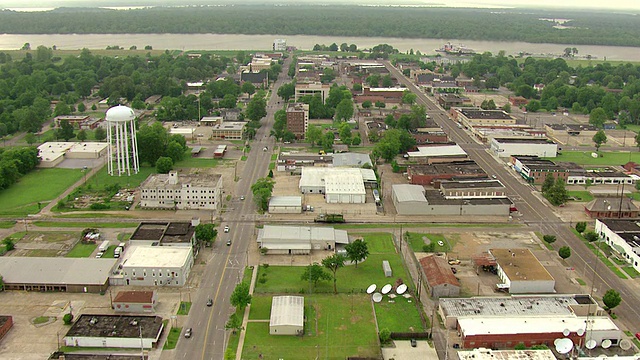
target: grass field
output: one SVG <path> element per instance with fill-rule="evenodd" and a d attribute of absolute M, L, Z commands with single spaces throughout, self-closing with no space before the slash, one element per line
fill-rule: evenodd
<path fill-rule="evenodd" d="M 220 164 L 220 160 L 214 159 L 201 158 L 193 157 L 189 154 L 186 154 L 184 159 L 174 164 L 174 168 L 195 168 L 193 167 L 202 168 L 212 168 L 217 166 Z"/>
<path fill-rule="evenodd" d="M 14 227 L 16 223 L 16 221 L 0 221 L 0 228 L 7 229 Z"/>
<path fill-rule="evenodd" d="M 589 202 L 593 200 L 593 196 L 587 191 L 567 191 L 569 197 L 573 197 L 577 202 Z"/>
<path fill-rule="evenodd" d="M 396 252 L 389 233 L 378 233 L 376 234 L 365 234 L 364 238 L 368 245 L 370 254 L 364 262 L 358 264 L 357 268 L 353 265 L 345 266 L 337 271 L 337 288 L 339 293 L 365 293 L 367 287 L 373 283 L 382 286 L 399 278 L 403 279 L 411 288 L 410 279 L 407 275 L 400 256 Z M 290 293 L 311 292 L 309 281 L 301 280 L 301 276 L 304 271 L 304 267 L 277 266 L 270 266 L 266 269 L 260 266 L 259 275 L 259 280 L 263 277 L 267 279 L 264 283 L 257 281 L 255 291 L 257 293 Z M 312 291 L 318 293 L 328 293 L 333 292 L 333 281 L 320 281 Z M 388 260 L 394 274 L 392 278 L 385 277 L 382 268 L 382 260 Z"/>
<path fill-rule="evenodd" d="M 628 277 L 635 278 L 633 279 L 640 277 L 640 273 L 632 266 L 626 266 L 622 267 L 622 270 L 630 276 Z"/>
<path fill-rule="evenodd" d="M 242 357 L 248 359 L 258 359 L 261 353 L 263 359 L 293 358 L 298 359 L 343 359 L 349 356 L 374 357 L 379 357 L 380 353 L 369 296 L 365 295 L 319 295 L 305 296 L 305 335 L 301 337 L 297 336 L 269 336 L 269 322 L 251 322 L 247 324 L 247 330 Z M 269 299 L 264 301 L 259 300 L 252 304 L 251 312 L 256 311 L 263 314 L 268 313 L 271 296 L 262 296 Z M 267 306 L 267 310 L 258 308 Z"/>
<path fill-rule="evenodd" d="M 66 257 L 73 258 L 86 258 L 90 256 L 97 247 L 97 244 L 83 244 L 79 242 L 67 253 Z"/>
<path fill-rule="evenodd" d="M 163 350 L 168 350 L 173 349 L 175 348 L 180 337 L 182 330 L 181 326 L 176 328 L 171 328 L 167 337 L 167 339 L 163 347 Z"/>
<path fill-rule="evenodd" d="M 423 237 L 425 237 L 429 240 L 434 244 L 434 248 L 433 252 L 446 252 L 450 251 L 453 244 L 451 244 L 449 239 L 445 238 L 443 234 L 432 234 L 416 233 L 408 232 L 408 238 L 406 239 L 414 252 L 424 252 L 423 248 L 428 242 L 424 241 Z M 443 244 L 441 247 L 438 243 L 440 240 Z"/>
<path fill-rule="evenodd" d="M 155 167 L 141 167 L 139 172 L 130 176 L 112 176 L 108 174 L 106 165 L 93 176 L 87 180 L 86 185 L 90 185 L 93 187 L 103 188 L 108 185 L 118 184 L 122 188 L 135 188 L 151 174 L 157 173 Z"/>
<path fill-rule="evenodd" d="M 82 171 L 71 169 L 54 169 L 35 169 L 20 179 L 18 182 L 7 189 L 0 191 L 0 202 L 3 206 L 0 210 L 0 215 L 13 216 L 25 216 L 28 214 L 36 214 L 44 206 L 82 177 Z M 42 203 L 39 208 L 38 203 Z"/>
<path fill-rule="evenodd" d="M 554 158 L 546 158 L 555 162 L 573 162 L 582 165 L 622 165 L 630 161 L 640 162 L 640 152 L 605 152 L 601 151 L 598 158 L 591 157 L 592 151 L 562 151 L 561 155 Z"/>
<path fill-rule="evenodd" d="M 180 306 L 177 312 L 177 315 L 188 315 L 191 307 L 193 303 L 184 301 L 180 303 Z"/>
<path fill-rule="evenodd" d="M 106 228 L 134 228 L 138 226 L 138 223 L 128 222 L 79 222 L 57 221 L 34 221 L 33 225 L 40 227 L 48 227 L 71 228 L 85 228 L 89 227 Z"/>
<path fill-rule="evenodd" d="M 397 296 L 392 302 L 385 298 L 381 303 L 374 303 L 374 306 L 379 329 L 387 328 L 392 332 L 421 332 L 425 331 L 414 298 L 407 299 L 401 296 Z M 430 325 L 427 323 L 427 327 Z"/>

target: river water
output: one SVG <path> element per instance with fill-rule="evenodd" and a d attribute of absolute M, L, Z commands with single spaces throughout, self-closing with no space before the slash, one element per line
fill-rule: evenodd
<path fill-rule="evenodd" d="M 311 50 L 315 44 L 347 43 L 355 44 L 360 48 L 369 48 L 382 43 L 390 44 L 402 52 L 412 49 L 419 50 L 424 54 L 432 54 L 445 43 L 462 44 L 479 52 L 489 51 L 496 54 L 501 50 L 506 51 L 507 55 L 515 55 L 521 52 L 537 55 L 561 55 L 566 47 L 578 48 L 578 56 L 590 55 L 595 59 L 640 61 L 640 48 L 631 47 L 561 44 L 538 44 L 521 42 L 475 41 L 458 40 L 373 37 L 351 37 L 295 35 L 291 36 L 275 35 L 208 34 L 207 34 L 0 34 L 0 50 L 15 50 L 21 48 L 24 43 L 30 43 L 33 50 L 40 45 L 50 47 L 54 45 L 59 49 L 72 50 L 85 48 L 92 49 L 104 49 L 108 46 L 118 45 L 126 49 L 134 45 L 141 49 L 150 44 L 154 49 L 189 50 L 269 50 L 275 38 L 285 38 L 288 44 L 303 50 Z"/>

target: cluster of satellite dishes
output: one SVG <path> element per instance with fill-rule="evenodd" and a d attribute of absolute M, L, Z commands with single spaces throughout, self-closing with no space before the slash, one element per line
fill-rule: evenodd
<path fill-rule="evenodd" d="M 367 289 L 367 294 L 373 294 L 372 297 L 373 301 L 377 303 L 381 302 L 383 298 L 383 295 L 386 295 L 390 293 L 392 289 L 392 285 L 388 284 L 384 285 L 380 290 L 380 292 L 376 292 L 377 286 L 376 284 L 371 284 Z M 406 292 L 408 288 L 406 284 L 400 284 L 396 289 L 396 294 L 401 295 Z"/>
<path fill-rule="evenodd" d="M 571 338 L 559 338 L 554 341 L 555 349 L 560 354 L 568 354 L 574 348 L 574 344 Z M 619 347 L 623 350 L 628 350 L 632 347 L 632 343 L 626 339 L 622 339 L 619 344 Z M 588 339 L 584 345 L 586 349 L 591 350 L 597 347 L 597 341 L 593 339 Z M 608 349 L 613 345 L 611 339 L 604 339 L 600 345 L 603 349 Z M 585 333 L 585 329 L 578 329 L 575 333 L 579 336 L 583 336 Z M 568 329 L 563 329 L 563 336 L 568 336 L 572 332 Z"/>

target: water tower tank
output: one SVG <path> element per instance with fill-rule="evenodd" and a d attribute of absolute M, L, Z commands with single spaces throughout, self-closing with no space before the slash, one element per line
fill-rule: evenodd
<path fill-rule="evenodd" d="M 134 111 L 130 108 L 122 105 L 118 105 L 107 110 L 106 115 L 106 120 L 109 122 L 125 122 L 134 120 L 135 116 Z"/>
<path fill-rule="evenodd" d="M 131 108 L 119 105 L 109 109 L 106 113 L 107 127 L 107 137 L 109 142 L 108 153 L 109 160 L 108 167 L 108 174 L 121 176 L 125 174 L 131 176 L 131 170 L 137 174 L 139 170 L 139 162 L 136 136 L 135 113 Z"/>

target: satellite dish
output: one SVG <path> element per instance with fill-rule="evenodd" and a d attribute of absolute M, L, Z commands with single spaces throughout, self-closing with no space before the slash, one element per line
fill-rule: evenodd
<path fill-rule="evenodd" d="M 612 344 L 611 340 L 607 339 L 606 339 L 602 341 L 601 346 L 602 348 L 607 349 L 612 345 Z"/>
<path fill-rule="evenodd" d="M 393 287 L 389 284 L 386 285 L 382 287 L 381 292 L 382 294 L 386 294 L 390 292 L 392 288 Z"/>
<path fill-rule="evenodd" d="M 561 354 L 566 354 L 570 352 L 573 348 L 574 345 L 571 339 L 567 338 L 562 338 L 564 339 L 560 339 L 556 345 L 556 351 Z"/>
<path fill-rule="evenodd" d="M 570 330 L 567 328 L 565 328 L 562 333 L 563 333 L 564 336 L 568 336 L 570 334 Z"/>
<path fill-rule="evenodd" d="M 586 342 L 585 347 L 590 350 L 595 348 L 597 346 L 597 342 L 595 340 L 591 339 Z"/>
<path fill-rule="evenodd" d="M 579 328 L 576 332 L 578 336 L 583 336 L 585 332 L 585 329 Z"/>
<path fill-rule="evenodd" d="M 383 297 L 383 295 L 379 293 L 374 293 L 373 296 L 373 301 L 377 303 L 381 302 L 381 301 Z"/>
<path fill-rule="evenodd" d="M 626 339 L 622 339 L 619 345 L 621 349 L 625 350 L 629 350 L 630 349 L 632 345 L 630 341 Z"/>
<path fill-rule="evenodd" d="M 366 294 L 371 294 L 375 291 L 377 286 L 375 285 L 377 284 L 373 284 L 369 286 L 366 291 L 368 293 Z"/>
<path fill-rule="evenodd" d="M 406 284 L 402 284 L 398 286 L 396 290 L 397 294 L 401 295 L 407 291 L 407 286 Z"/>
<path fill-rule="evenodd" d="M 558 338 L 554 340 L 554 346 L 557 346 L 559 341 L 562 339 L 560 338 Z"/>

